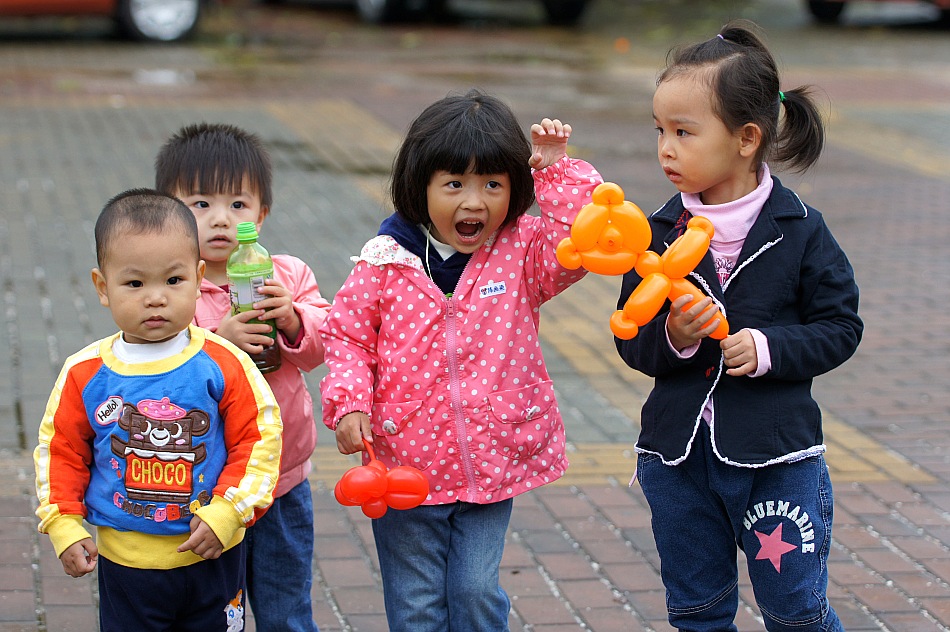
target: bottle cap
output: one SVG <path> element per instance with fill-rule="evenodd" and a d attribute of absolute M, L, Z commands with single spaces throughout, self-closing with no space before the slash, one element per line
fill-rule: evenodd
<path fill-rule="evenodd" d="M 256 241 L 258 237 L 256 226 L 253 222 L 240 222 L 237 226 L 237 238 L 239 243 L 244 243 Z"/>

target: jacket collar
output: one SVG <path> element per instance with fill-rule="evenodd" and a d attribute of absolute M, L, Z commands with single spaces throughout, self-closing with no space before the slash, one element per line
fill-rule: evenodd
<path fill-rule="evenodd" d="M 783 186 L 777 177 L 772 176 L 773 182 L 772 191 L 761 212 L 750 231 L 740 258 L 744 257 L 748 248 L 753 247 L 757 250 L 762 245 L 781 238 L 782 232 L 777 221 L 789 219 L 804 219 L 808 213 L 808 209 L 795 193 Z M 679 194 L 673 197 L 650 217 L 658 223 L 670 224 L 670 228 L 664 236 L 664 241 L 668 246 L 678 236 L 674 231 L 675 225 L 686 209 Z"/>
<path fill-rule="evenodd" d="M 222 287 L 212 282 L 206 278 L 203 278 L 199 288 L 201 292 L 204 292 L 213 294 L 218 293 L 222 293 L 229 294 L 228 289 Z"/>

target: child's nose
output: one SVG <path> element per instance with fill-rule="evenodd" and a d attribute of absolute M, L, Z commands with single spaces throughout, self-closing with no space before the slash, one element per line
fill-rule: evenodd
<path fill-rule="evenodd" d="M 658 152 L 660 156 L 673 156 L 673 151 L 671 145 L 664 137 L 660 137 L 658 141 Z"/>
<path fill-rule="evenodd" d="M 228 212 L 228 208 L 222 205 L 213 205 L 210 210 L 211 218 L 211 225 L 218 227 L 227 227 L 230 225 L 231 221 L 230 213 Z"/>
<path fill-rule="evenodd" d="M 477 191 L 468 191 L 463 200 L 463 208 L 470 209 L 480 209 L 486 207 L 485 197 L 481 190 Z"/>
<path fill-rule="evenodd" d="M 162 291 L 156 290 L 148 293 L 146 297 L 146 304 L 151 307 L 154 306 L 162 306 L 166 304 L 167 300 L 165 293 Z"/>

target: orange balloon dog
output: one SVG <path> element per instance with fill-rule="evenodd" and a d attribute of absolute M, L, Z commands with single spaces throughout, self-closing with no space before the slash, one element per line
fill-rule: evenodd
<path fill-rule="evenodd" d="M 652 241 L 652 232 L 647 218 L 636 205 L 624 199 L 624 191 L 616 184 L 606 181 L 594 189 L 591 202 L 583 207 L 572 225 L 570 237 L 563 239 L 557 247 L 556 254 L 561 266 L 571 269 L 582 267 L 593 273 L 604 275 L 620 275 L 635 269 L 642 279 L 621 310 L 617 310 L 610 319 L 611 332 L 618 338 L 628 340 L 636 336 L 640 327 L 646 324 L 656 315 L 667 299 L 673 301 L 687 293 L 695 298 L 682 309 L 687 310 L 703 298 L 702 293 L 686 278 L 707 252 L 714 231 L 711 221 L 697 215 L 688 222 L 686 231 L 661 255 L 647 249 Z M 720 324 L 710 337 L 723 340 L 728 334 L 729 327 L 724 315 L 719 314 Z M 711 306 L 697 317 L 708 321 L 716 306 Z"/>

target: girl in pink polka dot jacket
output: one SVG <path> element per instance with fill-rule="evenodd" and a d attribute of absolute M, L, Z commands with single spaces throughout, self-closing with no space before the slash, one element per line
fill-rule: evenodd
<path fill-rule="evenodd" d="M 376 455 L 389 469 L 404 464 L 421 470 L 430 482 L 430 495 L 420 507 L 403 511 L 391 510 L 373 522 L 390 631 L 507 630 L 509 599 L 499 584 L 499 568 L 513 497 L 559 478 L 567 468 L 564 429 L 538 336 L 540 306 L 582 278 L 584 270 L 569 271 L 558 264 L 554 250 L 602 178 L 591 165 L 565 155 L 571 127 L 551 118 L 532 125 L 530 147 L 512 111 L 498 99 L 474 90 L 463 96 L 449 96 L 427 107 L 412 124 L 395 160 L 390 190 L 396 212 L 382 222 L 378 235 L 365 245 L 321 329 L 329 372 L 321 383 L 324 422 L 334 431 L 342 454 L 360 452 L 363 438 L 373 442 Z M 539 217 L 525 214 L 536 198 L 541 212 Z"/>

